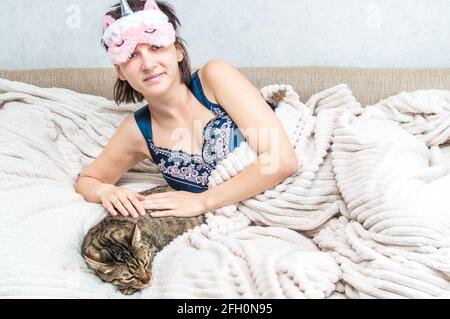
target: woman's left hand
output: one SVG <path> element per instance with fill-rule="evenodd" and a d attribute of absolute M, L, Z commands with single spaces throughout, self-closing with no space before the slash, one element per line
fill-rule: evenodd
<path fill-rule="evenodd" d="M 205 198 L 202 193 L 194 193 L 183 191 L 170 191 L 172 192 L 157 193 L 145 196 L 141 203 L 145 209 L 158 210 L 151 213 L 151 217 L 166 217 L 170 216 L 179 217 L 195 217 L 208 212 Z"/>

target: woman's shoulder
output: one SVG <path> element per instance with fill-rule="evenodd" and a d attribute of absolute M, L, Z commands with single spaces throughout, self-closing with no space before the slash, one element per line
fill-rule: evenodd
<path fill-rule="evenodd" d="M 218 104 L 216 97 L 217 95 L 217 90 L 220 90 L 220 85 L 215 84 L 225 81 L 233 81 L 233 72 L 229 72 L 230 70 L 239 72 L 236 67 L 229 63 L 223 60 L 217 59 L 213 59 L 208 62 L 203 66 L 197 72 L 205 94 L 208 99 L 213 103 Z"/>
<path fill-rule="evenodd" d="M 228 71 L 235 71 L 239 72 L 235 66 L 231 64 L 226 61 L 219 59 L 213 59 L 208 62 L 201 68 L 198 70 L 200 75 L 202 76 L 206 83 L 211 83 L 209 82 L 214 81 L 221 78 L 222 77 L 224 72 L 227 74 L 231 73 Z"/>

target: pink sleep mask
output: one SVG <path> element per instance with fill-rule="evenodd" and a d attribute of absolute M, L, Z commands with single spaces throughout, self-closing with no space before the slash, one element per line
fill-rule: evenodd
<path fill-rule="evenodd" d="M 119 64 L 128 61 L 135 49 L 137 45 L 143 43 L 162 47 L 170 45 L 176 41 L 176 32 L 168 17 L 159 8 L 157 4 L 154 0 L 147 0 L 143 10 L 135 12 L 132 11 L 126 0 L 121 0 L 122 17 L 116 20 L 109 15 L 106 15 L 103 22 L 103 29 L 104 33 L 102 39 L 108 48 L 108 53 L 113 64 Z"/>

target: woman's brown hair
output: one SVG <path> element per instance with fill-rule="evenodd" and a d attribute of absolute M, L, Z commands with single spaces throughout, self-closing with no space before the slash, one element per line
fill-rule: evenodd
<path fill-rule="evenodd" d="M 144 98 L 142 94 L 132 88 L 128 81 L 123 81 L 118 78 L 114 86 L 114 99 L 117 104 L 122 103 L 134 103 L 143 101 Z M 177 35 L 175 42 L 175 46 L 182 51 L 184 59 L 178 63 L 179 70 L 181 75 L 181 83 L 189 87 L 192 81 L 191 70 L 191 64 L 185 44 L 185 41 Z M 181 25 L 179 19 L 178 19 L 172 6 L 165 2 L 155 1 L 162 12 L 168 16 L 170 22 L 174 27 L 175 31 L 177 31 Z M 139 0 L 127 0 L 133 12 L 139 11 L 144 9 L 145 1 Z M 119 3 L 111 7 L 114 8 L 106 14 L 117 20 L 122 16 L 120 3 Z M 101 42 L 104 48 L 108 51 L 108 48 L 102 40 Z"/>

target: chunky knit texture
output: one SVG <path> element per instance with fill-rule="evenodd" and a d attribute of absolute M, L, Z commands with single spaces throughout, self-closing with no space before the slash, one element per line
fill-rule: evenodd
<path fill-rule="evenodd" d="M 450 133 L 450 91 L 427 90 L 400 94 L 363 109 L 346 85 L 342 84 L 314 95 L 304 105 L 289 85 L 271 85 L 260 89 L 263 97 L 277 106 L 276 114 L 283 124 L 299 160 L 299 172 L 273 188 L 255 197 L 207 214 L 207 223 L 177 238 L 154 259 L 152 286 L 131 297 L 122 296 L 111 286 L 100 281 L 86 266 L 79 253 L 81 242 L 88 229 L 107 213 L 101 205 L 86 202 L 73 189 L 78 173 L 96 157 L 125 116 L 136 109 L 136 105 L 117 105 L 103 98 L 80 94 L 64 89 L 45 89 L 0 79 L 0 128 L 0 209 L 2 216 L 0 227 L 0 297 L 157 298 L 334 298 L 445 297 L 450 292 L 450 201 L 449 152 L 446 146 Z M 257 156 L 245 142 L 218 165 L 209 179 L 210 187 L 223 183 L 252 163 Z M 137 191 L 165 183 L 154 164 L 145 160 L 127 173 L 118 183 Z"/>

